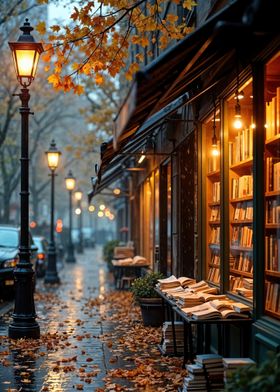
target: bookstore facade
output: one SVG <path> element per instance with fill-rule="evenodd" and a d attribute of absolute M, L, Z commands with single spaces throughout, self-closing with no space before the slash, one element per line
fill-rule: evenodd
<path fill-rule="evenodd" d="M 186 93 L 189 102 L 170 114 L 164 123 L 160 122 L 152 128 L 154 145 L 153 152 L 143 165 L 144 169 L 130 176 L 130 240 L 134 241 L 137 251 L 151 261 L 152 270 L 161 270 L 165 275 L 187 276 L 206 281 L 234 299 L 251 306 L 253 319 L 250 340 L 250 356 L 259 361 L 266 357 L 267 351 L 280 351 L 280 39 L 278 30 L 271 32 L 263 31 L 258 27 L 257 34 L 249 34 L 241 38 L 238 33 L 233 42 L 225 43 L 228 37 L 222 29 L 218 38 L 200 60 L 195 74 L 190 67 L 191 78 L 182 74 L 176 79 L 178 90 L 169 90 L 170 96 Z M 240 24 L 247 4 L 251 1 L 235 1 L 229 15 L 235 14 Z M 148 137 L 145 132 L 134 146 L 134 151 L 140 151 Z M 208 58 L 216 67 L 203 70 Z M 239 344 L 240 336 L 232 330 L 232 340 Z M 187 62 L 191 62 L 192 53 L 187 53 Z M 221 20 L 226 19 L 226 13 L 221 13 Z M 226 35 L 221 44 L 221 35 Z M 154 91 L 152 80 L 150 91 Z M 168 67 L 169 53 L 166 57 Z"/>

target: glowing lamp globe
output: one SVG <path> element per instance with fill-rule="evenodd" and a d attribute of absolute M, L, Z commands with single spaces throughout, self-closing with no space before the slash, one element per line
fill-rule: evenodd
<path fill-rule="evenodd" d="M 59 159 L 61 152 L 57 149 L 56 144 L 54 140 L 52 140 L 50 144 L 49 150 L 45 152 L 47 157 L 48 165 L 49 169 L 53 171 L 58 167 Z"/>
<path fill-rule="evenodd" d="M 16 42 L 8 42 L 13 55 L 14 64 L 18 81 L 19 81 L 22 86 L 25 87 L 29 86 L 34 79 L 36 73 L 39 57 L 43 51 L 43 47 L 41 43 L 37 43 L 32 35 L 30 34 L 33 28 L 28 21 L 26 18 L 24 25 L 19 28 L 23 33 Z"/>
<path fill-rule="evenodd" d="M 72 171 L 70 170 L 67 176 L 66 178 L 65 176 L 65 180 L 66 188 L 67 190 L 71 191 L 75 188 L 76 182 L 76 180 L 72 173 Z"/>

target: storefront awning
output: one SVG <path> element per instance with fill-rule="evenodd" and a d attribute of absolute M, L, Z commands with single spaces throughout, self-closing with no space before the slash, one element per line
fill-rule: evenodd
<path fill-rule="evenodd" d="M 144 121 L 153 114 L 184 93 L 202 74 L 207 72 L 211 68 L 216 68 L 224 62 L 223 56 L 229 53 L 230 43 L 222 48 L 219 32 L 216 27 L 219 21 L 236 22 L 240 22 L 242 16 L 246 8 L 250 2 L 249 0 L 238 0 L 233 3 L 216 14 L 203 25 L 162 55 L 141 71 L 136 74 L 130 90 L 114 122 L 114 147 L 116 150 L 122 145 L 124 141 L 130 138 Z"/>
<path fill-rule="evenodd" d="M 271 26 L 261 18 L 260 22 L 256 27 L 254 17 L 257 12 L 265 17 L 262 6 L 269 13 L 273 12 L 271 6 L 278 7 L 272 0 L 268 0 L 269 6 L 264 5 L 264 0 L 237 0 L 223 9 L 212 17 L 203 25 L 173 47 L 163 53 L 160 57 L 136 74 L 130 90 L 114 122 L 114 138 L 109 142 L 101 155 L 101 160 L 98 174 L 99 180 L 108 167 L 118 163 L 121 158 L 117 155 L 125 149 L 134 135 L 139 134 L 142 129 L 145 135 L 146 129 L 145 125 L 153 118 L 157 118 L 157 114 L 173 102 L 182 101 L 181 106 L 188 102 L 191 97 L 200 95 L 222 80 L 227 80 L 228 76 L 235 68 L 237 60 L 236 48 L 248 63 L 243 62 L 242 66 L 248 65 L 253 57 L 271 38 L 270 32 Z"/>

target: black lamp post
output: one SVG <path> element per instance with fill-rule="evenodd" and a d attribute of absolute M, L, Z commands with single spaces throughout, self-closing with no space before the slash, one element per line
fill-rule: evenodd
<path fill-rule="evenodd" d="M 66 188 L 69 192 L 69 229 L 68 250 L 66 259 L 66 262 L 72 263 L 76 262 L 76 260 L 74 254 L 74 248 L 72 238 L 72 193 L 75 187 L 76 180 L 71 171 L 72 170 L 70 170 L 66 178 L 65 177 Z"/>
<path fill-rule="evenodd" d="M 54 197 L 55 175 L 55 171 L 58 166 L 60 156 L 61 152 L 57 150 L 56 144 L 54 140 L 52 140 L 49 150 L 46 153 L 48 162 L 48 166 L 51 171 L 50 175 L 51 177 L 51 211 L 50 234 L 50 240 L 48 250 L 48 264 L 44 282 L 48 284 L 55 284 L 60 282 L 57 272 L 56 257 L 56 248 L 54 236 Z"/>
<path fill-rule="evenodd" d="M 9 337 L 14 339 L 27 338 L 40 338 L 40 329 L 36 319 L 34 299 L 34 273 L 30 259 L 29 226 L 29 121 L 30 109 L 28 105 L 30 97 L 28 88 L 34 79 L 38 63 L 39 57 L 43 50 L 42 44 L 35 41 L 33 36 L 30 34 L 33 29 L 26 18 L 25 24 L 20 29 L 23 33 L 19 38 L 17 42 L 10 42 L 9 45 L 12 52 L 17 78 L 22 87 L 21 91 L 18 95 L 21 101 L 21 106 L 19 110 L 21 115 L 21 190 L 20 194 L 21 206 L 19 258 L 19 262 L 16 267 L 14 272 L 15 286 L 15 302 L 14 311 L 12 316 L 13 320 L 9 326 Z"/>
<path fill-rule="evenodd" d="M 82 215 L 82 207 L 81 203 L 83 195 L 82 191 L 81 190 L 77 190 L 74 194 L 75 198 L 76 199 L 78 208 L 77 207 L 76 214 L 78 215 L 79 229 L 79 239 L 77 248 L 77 252 L 81 254 L 83 253 L 83 235 L 82 228 L 83 230 Z"/>

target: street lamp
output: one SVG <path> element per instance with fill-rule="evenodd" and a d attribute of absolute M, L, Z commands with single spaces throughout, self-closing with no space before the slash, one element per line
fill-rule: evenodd
<path fill-rule="evenodd" d="M 56 144 L 54 140 L 52 140 L 48 151 L 46 151 L 48 166 L 51 171 L 51 211 L 50 234 L 50 240 L 48 248 L 48 264 L 45 278 L 43 282 L 50 284 L 55 284 L 60 282 L 57 272 L 56 259 L 56 246 L 54 236 L 54 197 L 55 175 L 55 170 L 57 169 L 61 152 L 57 149 Z"/>
<path fill-rule="evenodd" d="M 26 18 L 24 25 L 19 29 L 23 32 L 20 36 L 17 42 L 8 42 L 12 52 L 17 78 L 21 86 L 21 93 L 16 95 L 21 99 L 21 106 L 19 110 L 21 117 L 21 187 L 20 198 L 21 202 L 20 213 L 20 231 L 19 262 L 14 270 L 15 288 L 15 300 L 14 311 L 12 315 L 13 320 L 9 326 L 9 337 L 14 339 L 27 338 L 40 338 L 40 327 L 36 321 L 36 317 L 34 299 L 34 273 L 30 259 L 29 226 L 29 121 L 30 109 L 28 105 L 30 97 L 28 87 L 34 79 L 40 54 L 44 51 L 41 43 L 37 43 L 32 35 L 30 34 L 33 29 Z"/>
<path fill-rule="evenodd" d="M 83 195 L 82 191 L 78 189 L 74 194 L 75 198 L 76 199 L 79 211 L 78 215 L 79 229 L 79 239 L 77 248 L 77 252 L 81 254 L 83 253 L 83 237 L 82 226 L 83 228 L 82 219 L 82 209 L 81 202 Z"/>
<path fill-rule="evenodd" d="M 76 180 L 71 171 L 72 170 L 70 170 L 66 178 L 65 177 L 66 188 L 69 192 L 69 232 L 68 249 L 68 253 L 66 258 L 66 262 L 72 263 L 76 262 L 76 260 L 74 254 L 74 248 L 72 240 L 72 192 L 75 188 Z"/>

